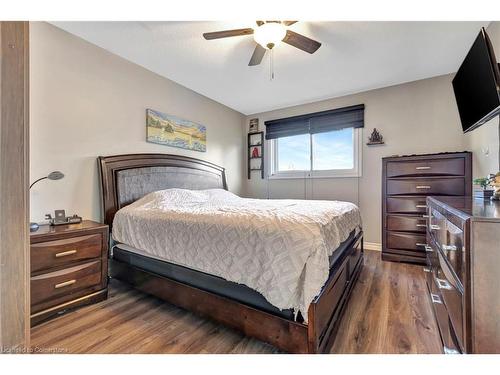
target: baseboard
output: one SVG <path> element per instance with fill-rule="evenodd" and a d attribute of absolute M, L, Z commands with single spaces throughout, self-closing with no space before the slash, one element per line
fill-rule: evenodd
<path fill-rule="evenodd" d="M 364 249 L 368 250 L 381 251 L 381 245 L 380 243 L 366 242 L 366 240 L 363 244 Z"/>

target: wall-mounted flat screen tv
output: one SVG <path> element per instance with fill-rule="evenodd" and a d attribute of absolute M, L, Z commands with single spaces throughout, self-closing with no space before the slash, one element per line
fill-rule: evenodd
<path fill-rule="evenodd" d="M 478 127 L 500 113 L 500 76 L 499 67 L 491 43 L 483 27 L 480 32 L 456 74 L 452 82 L 462 126 L 464 132 L 470 131 Z"/>

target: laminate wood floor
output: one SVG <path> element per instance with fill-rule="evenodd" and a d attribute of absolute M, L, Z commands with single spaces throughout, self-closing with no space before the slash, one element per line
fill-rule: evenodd
<path fill-rule="evenodd" d="M 134 290 L 113 279 L 109 289 L 109 298 L 105 301 L 76 310 L 33 328 L 31 336 L 32 346 L 50 350 L 56 349 L 71 353 L 278 353 L 277 349 L 260 341 L 246 337 L 236 331 L 197 316 L 153 297 Z M 413 265 L 380 261 L 380 252 L 366 251 L 364 267 L 347 307 L 331 352 L 336 353 L 440 353 L 440 338 L 427 295 L 422 267 Z"/>

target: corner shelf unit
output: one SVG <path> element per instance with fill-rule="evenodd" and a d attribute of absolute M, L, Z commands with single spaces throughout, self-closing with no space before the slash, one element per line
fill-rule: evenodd
<path fill-rule="evenodd" d="M 248 174 L 248 179 L 250 179 L 252 172 L 257 171 L 261 171 L 261 178 L 264 179 L 264 132 L 256 132 L 248 133 L 247 150 L 248 159 L 247 157 Z M 258 152 L 258 156 L 252 156 L 253 148 L 257 148 Z M 252 161 L 260 161 L 259 167 L 256 167 Z"/>

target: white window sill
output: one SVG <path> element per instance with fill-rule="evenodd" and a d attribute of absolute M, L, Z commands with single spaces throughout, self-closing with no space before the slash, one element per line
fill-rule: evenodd
<path fill-rule="evenodd" d="M 343 174 L 336 174 L 334 175 L 330 174 L 326 174 L 320 175 L 322 174 L 312 175 L 303 175 L 295 174 L 291 175 L 279 174 L 273 174 L 266 177 L 270 180 L 295 179 L 324 179 L 347 178 L 358 178 L 362 176 L 360 174 L 352 173 L 347 173 Z"/>

